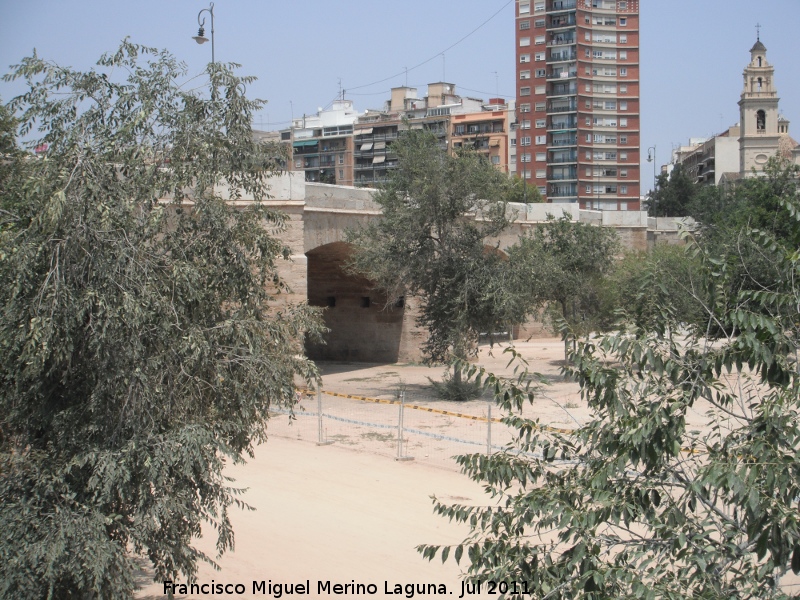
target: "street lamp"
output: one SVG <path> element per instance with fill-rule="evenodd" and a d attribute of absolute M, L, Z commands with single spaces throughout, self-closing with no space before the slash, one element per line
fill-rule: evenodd
<path fill-rule="evenodd" d="M 209 12 L 211 19 L 211 38 L 212 60 L 212 64 L 215 63 L 214 48 L 214 14 L 213 10 L 214 6 L 214 2 L 210 2 L 209 8 L 201 10 L 198 14 L 198 22 L 199 28 L 198 35 L 192 38 L 199 44 L 203 44 L 209 41 L 204 34 L 205 17 L 203 17 L 201 22 L 201 16 L 203 12 Z"/>
<path fill-rule="evenodd" d="M 658 218 L 657 217 L 656 205 L 657 201 L 656 189 L 657 185 L 656 168 L 656 145 L 648 148 L 648 154 L 647 161 L 653 163 L 653 175 L 654 179 L 653 188 L 653 207 L 654 217 Z"/>

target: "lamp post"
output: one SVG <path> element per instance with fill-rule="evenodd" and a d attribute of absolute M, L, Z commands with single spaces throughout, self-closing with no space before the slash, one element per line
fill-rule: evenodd
<path fill-rule="evenodd" d="M 209 12 L 211 19 L 211 36 L 212 64 L 215 63 L 214 44 L 214 3 L 210 2 L 209 8 L 201 10 L 198 14 L 198 22 L 199 28 L 198 35 L 192 38 L 199 44 L 203 44 L 209 41 L 204 34 L 205 17 L 201 18 L 202 12 Z"/>
<path fill-rule="evenodd" d="M 657 205 L 656 207 L 657 200 L 656 189 L 657 185 L 656 168 L 656 145 L 648 148 L 648 154 L 647 161 L 653 163 L 653 175 L 654 179 L 653 186 L 653 207 L 654 217 L 658 218 L 657 217 Z"/>

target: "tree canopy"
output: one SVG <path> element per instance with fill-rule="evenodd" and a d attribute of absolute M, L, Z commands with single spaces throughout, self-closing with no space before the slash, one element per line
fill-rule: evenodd
<path fill-rule="evenodd" d="M 134 557 L 146 556 L 159 580 L 193 576 L 197 560 L 212 560 L 191 546 L 204 522 L 213 525 L 219 553 L 234 546 L 228 511 L 239 492 L 222 473 L 225 463 L 242 460 L 265 435 L 269 407 L 293 402 L 295 377 L 315 378 L 315 368 L 298 352 L 303 335 L 320 330 L 315 310 L 282 302 L 286 288 L 277 271 L 277 260 L 287 251 L 272 234 L 281 230 L 285 219 L 263 206 L 276 165 L 276 149 L 254 142 L 250 128 L 251 112 L 261 104 L 243 96 L 248 77 L 237 77 L 228 65 L 209 64 L 211 98 L 182 88 L 184 70 L 169 53 L 124 42 L 116 53 L 103 56 L 95 69 L 82 73 L 33 56 L 23 60 L 7 78 L 25 80 L 28 90 L 7 105 L 24 135 L 47 151 L 37 156 L 26 154 L 20 166 L 4 173 L 3 210 L 14 222 L 0 232 L 0 498 L 0 596 L 19 598 L 130 597 L 133 589 Z M 226 201 L 246 194 L 256 199 L 239 210 Z"/>
<path fill-rule="evenodd" d="M 374 198 L 382 209 L 381 218 L 373 224 L 350 234 L 349 241 L 355 245 L 352 268 L 368 277 L 381 289 L 388 290 L 390 298 L 406 294 L 416 296 L 421 303 L 418 322 L 429 333 L 423 349 L 431 362 L 446 362 L 453 356 L 464 358 L 477 341 L 479 334 L 498 332 L 523 319 L 530 299 L 522 292 L 496 239 L 511 223 L 506 201 L 510 180 L 478 154 L 464 151 L 452 156 L 441 148 L 433 134 L 420 130 L 409 130 L 392 144 L 400 164 Z"/>
<path fill-rule="evenodd" d="M 468 373 L 492 385 L 499 401 L 511 414 L 505 421 L 519 433 L 504 452 L 458 457 L 463 471 L 493 494 L 496 501 L 487 506 L 435 505 L 440 514 L 471 526 L 472 536 L 456 547 L 422 546 L 425 557 L 468 557 L 470 580 L 518 582 L 507 597 L 598 600 L 602 598 L 796 598 L 783 584 L 787 572 L 800 573 L 800 520 L 796 511 L 800 490 L 800 322 L 800 258 L 796 247 L 782 242 L 775 230 L 747 227 L 740 235 L 752 241 L 776 272 L 768 286 L 756 279 L 741 286 L 741 274 L 728 267 L 737 258 L 691 242 L 689 249 L 700 263 L 697 298 L 704 310 L 705 323 L 689 324 L 671 302 L 658 301 L 659 319 L 622 318 L 615 333 L 582 340 L 570 357 L 566 373 L 578 380 L 592 413 L 583 426 L 570 433 L 548 427 L 520 413 L 524 401 L 536 401 L 526 373 L 514 382 L 504 382 L 473 366 L 463 366 Z M 788 190 L 775 201 L 790 216 L 781 233 L 790 238 L 800 232 L 800 204 L 794 191 Z M 707 336 L 712 327 L 724 332 L 713 343 Z M 705 415 L 706 426 L 690 425 L 696 415 Z"/>
<path fill-rule="evenodd" d="M 599 297 L 601 282 L 612 268 L 619 245 L 616 233 L 613 229 L 572 221 L 569 216 L 556 218 L 551 215 L 547 220 L 509 249 L 510 260 L 519 273 L 518 277 L 526 287 L 528 295 L 538 303 L 548 302 L 557 309 L 555 322 L 565 322 L 574 334 L 581 335 L 596 329 L 600 305 Z"/>

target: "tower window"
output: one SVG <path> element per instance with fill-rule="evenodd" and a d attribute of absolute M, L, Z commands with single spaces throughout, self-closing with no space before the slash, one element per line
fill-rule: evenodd
<path fill-rule="evenodd" d="M 764 131 L 766 127 L 766 115 L 764 110 L 759 110 L 756 114 L 756 129 L 759 131 Z"/>

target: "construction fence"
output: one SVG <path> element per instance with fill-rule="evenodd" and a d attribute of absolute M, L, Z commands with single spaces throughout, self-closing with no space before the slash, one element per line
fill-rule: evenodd
<path fill-rule="evenodd" d="M 416 460 L 453 467 L 455 455 L 481 452 L 488 453 L 501 450 L 512 440 L 514 432 L 503 423 L 493 402 L 483 402 L 476 408 L 476 402 L 470 403 L 471 414 L 407 403 L 404 392 L 400 390 L 395 399 L 370 398 L 322 390 L 298 393 L 299 401 L 293 410 L 294 418 L 290 419 L 290 411 L 286 409 L 272 410 L 268 433 L 326 445 L 335 443 L 343 446 L 387 456 L 399 461 Z"/>

